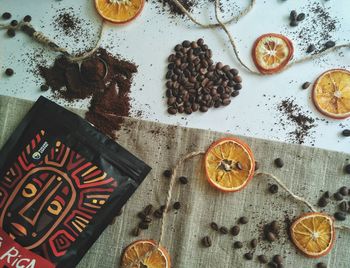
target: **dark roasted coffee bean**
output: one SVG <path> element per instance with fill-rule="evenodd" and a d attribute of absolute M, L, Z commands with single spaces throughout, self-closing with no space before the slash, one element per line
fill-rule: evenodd
<path fill-rule="evenodd" d="M 221 234 L 228 234 L 228 230 L 225 226 L 222 226 L 222 228 L 221 226 L 219 230 Z"/>
<path fill-rule="evenodd" d="M 242 79 L 241 76 L 237 76 L 239 75 L 235 76 L 234 76 L 233 80 L 237 83 L 242 83 Z"/>
<path fill-rule="evenodd" d="M 318 201 L 318 206 L 321 207 L 326 207 L 328 203 L 328 200 L 326 198 L 322 196 Z"/>
<path fill-rule="evenodd" d="M 191 46 L 191 42 L 187 40 L 186 40 L 182 42 L 182 46 L 186 48 L 190 47 Z"/>
<path fill-rule="evenodd" d="M 347 164 L 344 168 L 345 173 L 350 174 L 350 164 Z"/>
<path fill-rule="evenodd" d="M 269 191 L 270 193 L 274 194 L 278 192 L 278 185 L 276 184 L 272 184 L 271 186 L 270 184 Z"/>
<path fill-rule="evenodd" d="M 2 14 L 2 18 L 6 20 L 11 18 L 12 14 L 11 16 L 11 13 L 7 12 L 5 12 Z"/>
<path fill-rule="evenodd" d="M 241 90 L 242 88 L 242 84 L 235 84 L 233 88 L 236 90 Z"/>
<path fill-rule="evenodd" d="M 252 248 L 256 248 L 258 243 L 257 239 L 253 239 L 250 241 L 250 245 Z"/>
<path fill-rule="evenodd" d="M 239 72 L 238 71 L 237 69 L 233 68 L 230 70 L 230 72 L 233 76 L 237 76 Z"/>
<path fill-rule="evenodd" d="M 327 268 L 327 265 L 325 263 L 321 262 L 317 263 L 316 267 L 319 268 Z"/>
<path fill-rule="evenodd" d="M 176 58 L 174 54 L 170 54 L 172 55 L 169 55 L 168 60 L 170 62 L 174 62 Z"/>
<path fill-rule="evenodd" d="M 162 218 L 163 214 L 163 211 L 160 209 L 158 209 L 154 211 L 153 215 L 157 218 Z"/>
<path fill-rule="evenodd" d="M 168 109 L 168 113 L 173 115 L 177 113 L 177 109 L 173 107 L 169 107 Z"/>
<path fill-rule="evenodd" d="M 181 184 L 187 184 L 188 182 L 188 181 L 187 177 L 182 176 L 178 178 L 180 179 L 179 180 Z"/>
<path fill-rule="evenodd" d="M 136 237 L 140 235 L 141 231 L 142 230 L 138 227 L 135 227 L 132 232 L 132 235 Z"/>
<path fill-rule="evenodd" d="M 163 172 L 163 176 L 167 178 L 170 178 L 172 174 L 172 171 L 170 170 L 166 170 Z"/>
<path fill-rule="evenodd" d="M 212 242 L 209 236 L 206 236 L 202 238 L 202 245 L 206 247 L 210 247 L 212 244 Z"/>
<path fill-rule="evenodd" d="M 276 158 L 274 161 L 276 167 L 281 168 L 284 166 L 284 161 L 280 158 Z"/>
<path fill-rule="evenodd" d="M 33 18 L 29 15 L 26 15 L 23 19 L 24 22 L 30 22 L 32 19 Z"/>
<path fill-rule="evenodd" d="M 192 114 L 192 110 L 191 107 L 185 107 L 185 113 L 189 115 Z"/>
<path fill-rule="evenodd" d="M 43 85 L 41 85 L 40 88 L 41 91 L 46 91 L 50 88 L 45 84 Z"/>
<path fill-rule="evenodd" d="M 201 38 L 197 40 L 197 44 L 200 46 L 204 45 L 204 40 Z"/>
<path fill-rule="evenodd" d="M 208 111 L 208 107 L 203 105 L 204 106 L 201 106 L 199 110 L 202 112 L 207 112 Z"/>
<path fill-rule="evenodd" d="M 16 20 L 12 20 L 10 24 L 12 26 L 17 26 L 18 25 L 18 21 Z"/>
<path fill-rule="evenodd" d="M 336 220 L 340 221 L 344 221 L 346 218 L 346 214 L 343 212 L 336 212 L 335 214 L 334 212 L 334 216 Z"/>
<path fill-rule="evenodd" d="M 182 46 L 179 44 L 175 46 L 174 50 L 177 52 L 181 50 Z"/>
<path fill-rule="evenodd" d="M 277 254 L 278 255 L 274 255 L 273 258 L 273 262 L 275 262 L 277 264 L 282 264 L 283 262 L 283 257 L 282 256 Z"/>
<path fill-rule="evenodd" d="M 230 66 L 228 65 L 224 65 L 222 69 L 223 73 L 224 71 L 225 73 L 230 71 Z"/>
<path fill-rule="evenodd" d="M 146 216 L 144 212 L 138 212 L 137 216 L 142 220 L 144 220 Z"/>
<path fill-rule="evenodd" d="M 167 101 L 167 103 L 169 106 L 173 106 L 171 105 L 175 104 L 176 100 L 176 97 L 169 97 Z"/>
<path fill-rule="evenodd" d="M 294 10 L 293 9 L 290 13 L 290 17 L 289 15 L 290 20 L 296 20 L 297 16 L 297 12 Z"/>
<path fill-rule="evenodd" d="M 237 225 L 236 225 L 232 227 L 230 231 L 230 232 L 233 236 L 237 236 L 240 232 L 240 227 Z"/>
<path fill-rule="evenodd" d="M 143 211 L 145 215 L 151 215 L 153 210 L 153 206 L 154 205 L 151 204 L 147 205 L 144 209 L 144 211 Z"/>
<path fill-rule="evenodd" d="M 10 37 L 14 37 L 16 34 L 15 30 L 13 29 L 8 29 L 7 31 L 7 35 Z"/>
<path fill-rule="evenodd" d="M 340 211 L 345 212 L 347 212 L 349 210 L 349 206 L 348 202 L 344 201 L 340 202 L 342 203 L 339 203 L 338 207 Z"/>
<path fill-rule="evenodd" d="M 335 46 L 335 42 L 330 40 L 331 41 L 327 41 L 324 45 L 326 49 L 327 47 L 327 49 Z"/>
<path fill-rule="evenodd" d="M 145 219 L 144 217 L 143 222 L 148 223 L 148 224 L 152 222 L 152 218 L 148 217 L 150 216 L 145 216 Z"/>
<path fill-rule="evenodd" d="M 169 70 L 166 74 L 166 79 L 168 79 L 172 78 L 172 71 Z"/>
<path fill-rule="evenodd" d="M 239 92 L 240 91 L 236 90 L 232 92 L 231 96 L 234 97 L 238 96 L 239 94 Z"/>
<path fill-rule="evenodd" d="M 184 108 L 185 107 L 182 106 L 178 107 L 178 111 L 179 113 L 183 113 L 184 112 Z"/>
<path fill-rule="evenodd" d="M 259 255 L 258 258 L 259 262 L 263 264 L 266 264 L 268 261 L 267 257 L 264 255 Z"/>
<path fill-rule="evenodd" d="M 298 26 L 298 21 L 296 20 L 291 20 L 290 22 L 290 26 L 294 27 Z"/>
<path fill-rule="evenodd" d="M 239 223 L 243 224 L 247 224 L 249 221 L 250 220 L 246 217 L 244 216 L 240 218 L 239 219 Z"/>
<path fill-rule="evenodd" d="M 326 198 L 330 198 L 330 194 L 331 195 L 329 191 L 325 191 L 327 192 L 324 192 L 323 197 Z"/>
<path fill-rule="evenodd" d="M 271 232 L 267 232 L 266 237 L 266 239 L 270 242 L 272 242 L 276 240 L 276 238 L 275 234 Z"/>
<path fill-rule="evenodd" d="M 296 18 L 297 21 L 301 21 L 305 19 L 305 14 L 303 13 L 302 13 L 298 14 L 298 16 Z"/>
<path fill-rule="evenodd" d="M 143 221 L 139 223 L 138 227 L 143 230 L 145 230 L 149 228 L 149 224 L 145 222 L 143 222 Z"/>
<path fill-rule="evenodd" d="M 180 202 L 176 202 L 173 204 L 173 208 L 176 210 L 179 210 L 181 207 L 181 203 Z"/>
<path fill-rule="evenodd" d="M 343 200 L 343 195 L 338 192 L 333 195 L 333 196 L 335 200 L 339 201 Z"/>
<path fill-rule="evenodd" d="M 342 135 L 345 137 L 350 137 L 350 129 L 345 129 L 342 131 Z"/>
<path fill-rule="evenodd" d="M 339 193 L 343 195 L 344 196 L 348 195 L 348 188 L 346 186 L 342 186 L 339 190 Z"/>
<path fill-rule="evenodd" d="M 274 234 L 278 234 L 280 229 L 279 225 L 277 221 L 272 221 L 269 226 L 270 231 L 274 233 Z"/>
<path fill-rule="evenodd" d="M 192 106 L 192 111 L 195 112 L 199 110 L 199 105 L 197 103 L 193 103 Z"/>
<path fill-rule="evenodd" d="M 221 70 L 223 67 L 224 66 L 222 62 L 218 62 L 216 65 L 216 68 L 219 70 Z"/>
<path fill-rule="evenodd" d="M 253 253 L 249 252 L 247 253 L 245 253 L 244 256 L 246 260 L 252 260 L 253 258 Z"/>
<path fill-rule="evenodd" d="M 308 82 L 304 82 L 302 85 L 302 89 L 307 89 L 310 85 L 312 83 Z"/>
<path fill-rule="evenodd" d="M 235 247 L 233 248 L 239 249 L 243 247 L 243 243 L 239 241 L 235 241 L 237 242 L 234 242 L 233 246 Z"/>
<path fill-rule="evenodd" d="M 219 229 L 218 225 L 214 222 L 212 222 L 211 221 L 210 226 L 213 230 L 218 231 Z"/>
<path fill-rule="evenodd" d="M 232 101 L 228 98 L 222 100 L 222 104 L 225 106 L 229 105 L 231 102 Z"/>
<path fill-rule="evenodd" d="M 8 68 L 5 70 L 5 74 L 8 76 L 12 76 L 14 73 L 13 69 L 12 68 Z"/>
<path fill-rule="evenodd" d="M 316 48 L 315 45 L 311 44 L 310 44 L 307 49 L 306 52 L 309 53 L 313 52 Z"/>
<path fill-rule="evenodd" d="M 274 262 L 272 261 L 268 263 L 268 267 L 271 268 L 278 268 L 278 265 Z"/>

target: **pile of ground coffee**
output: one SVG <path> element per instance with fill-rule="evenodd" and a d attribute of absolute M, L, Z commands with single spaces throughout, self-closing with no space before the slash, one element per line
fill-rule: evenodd
<path fill-rule="evenodd" d="M 130 109 L 130 99 L 129 95 L 133 76 L 137 71 L 137 65 L 112 55 L 104 49 L 100 48 L 88 59 L 82 62 L 80 67 L 77 62 L 70 62 L 66 57 L 58 57 L 52 67 L 39 66 L 40 75 L 44 78 L 56 98 L 62 98 L 70 102 L 91 97 L 90 106 L 85 118 L 107 135 L 111 137 L 115 137 L 114 131 L 119 129 L 123 120 L 122 116 L 128 116 Z"/>
<path fill-rule="evenodd" d="M 148 0 L 152 3 L 155 4 L 157 4 L 159 11 L 158 9 L 158 13 L 160 13 L 164 14 L 167 12 L 171 13 L 170 14 L 170 16 L 179 16 L 177 15 L 183 16 L 185 15 L 183 11 L 171 0 L 151 0 L 153 1 Z M 197 2 L 193 0 L 179 0 L 179 1 L 184 7 L 187 11 L 192 12 L 193 7 L 197 5 Z"/>

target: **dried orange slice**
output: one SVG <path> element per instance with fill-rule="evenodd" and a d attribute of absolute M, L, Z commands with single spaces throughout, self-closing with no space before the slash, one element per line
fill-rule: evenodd
<path fill-rule="evenodd" d="M 267 74 L 272 74 L 277 72 L 284 68 L 290 60 L 292 58 L 294 50 L 292 42 L 286 37 L 279 34 L 269 33 L 261 36 L 256 40 L 253 46 L 252 54 L 253 60 L 256 66 L 260 73 Z"/>
<path fill-rule="evenodd" d="M 144 6 L 145 0 L 95 0 L 95 5 L 96 9 L 101 16 L 105 19 L 113 23 L 119 24 L 128 22 L 132 20 L 138 16 L 141 12 Z"/>
<path fill-rule="evenodd" d="M 121 267 L 136 268 L 171 268 L 170 258 L 169 254 L 165 248 L 158 245 L 155 241 L 151 240 L 138 240 L 129 245 L 124 251 L 121 261 Z"/>
<path fill-rule="evenodd" d="M 241 140 L 234 138 L 223 138 L 213 143 L 206 152 L 204 159 L 204 163 L 206 176 L 211 185 L 223 191 L 232 192 L 243 189 L 248 183 L 254 175 L 255 164 L 254 157 L 250 148 Z"/>
<path fill-rule="evenodd" d="M 331 117 L 335 119 L 342 119 L 346 118 L 350 116 L 350 73 L 348 70 L 340 69 L 333 69 L 325 72 L 319 76 L 314 85 L 312 94 L 312 98 L 315 105 L 320 112 L 327 116 Z"/>
<path fill-rule="evenodd" d="M 298 249 L 308 257 L 313 258 L 317 258 L 326 255 L 332 249 L 335 240 L 335 236 L 334 219 L 330 216 L 323 213 L 313 212 L 311 213 L 307 213 L 303 215 L 294 222 L 293 223 L 290 229 L 291 237 L 293 242 Z"/>

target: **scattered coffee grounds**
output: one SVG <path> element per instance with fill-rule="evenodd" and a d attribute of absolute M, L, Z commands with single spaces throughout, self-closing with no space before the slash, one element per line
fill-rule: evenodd
<path fill-rule="evenodd" d="M 257 247 L 258 241 L 257 239 L 253 239 L 250 241 L 250 245 L 253 249 Z"/>
<path fill-rule="evenodd" d="M 338 212 L 334 213 L 334 218 L 339 221 L 345 221 L 346 219 L 346 213 L 342 212 Z"/>
<path fill-rule="evenodd" d="M 178 178 L 180 179 L 179 180 L 181 184 L 187 184 L 188 182 L 188 181 L 187 177 L 182 176 Z"/>
<path fill-rule="evenodd" d="M 295 126 L 295 130 L 288 133 L 289 136 L 288 139 L 291 142 L 302 144 L 305 142 L 306 138 L 310 138 L 311 134 L 315 134 L 311 130 L 316 127 L 315 119 L 311 118 L 307 113 L 302 111 L 302 108 L 295 104 L 293 99 L 286 99 L 277 105 L 277 109 L 282 113 L 279 119 L 279 124 L 284 128 L 282 129 L 287 129 L 292 126 Z"/>
<path fill-rule="evenodd" d="M 166 91 L 168 110 L 169 114 L 185 113 L 190 114 L 197 111 L 206 112 L 212 107 L 216 108 L 229 105 L 231 102 L 231 98 L 237 96 L 241 87 L 242 78 L 238 74 L 238 69 L 232 69 L 228 66 L 220 62 L 215 65 L 212 59 L 212 50 L 205 44 L 203 38 L 196 41 L 191 41 L 186 40 L 174 47 L 175 52 L 168 57 L 168 70 L 166 74 Z"/>
<path fill-rule="evenodd" d="M 202 245 L 206 247 L 211 247 L 212 243 L 211 238 L 208 236 L 204 236 L 206 237 L 203 237 L 201 241 L 202 241 Z"/>
<path fill-rule="evenodd" d="M 319 199 L 318 204 L 318 206 L 324 208 L 322 207 L 326 207 L 328 203 L 328 199 L 323 196 Z"/>
<path fill-rule="evenodd" d="M 244 216 L 238 219 L 240 220 L 238 222 L 242 224 L 247 224 L 249 221 L 250 220 L 246 217 Z"/>
<path fill-rule="evenodd" d="M 309 82 L 304 82 L 302 85 L 302 89 L 306 89 L 312 84 Z"/>
<path fill-rule="evenodd" d="M 78 63 L 73 63 L 69 61 L 64 57 L 59 57 L 55 60 L 54 65 L 50 67 L 40 66 L 39 69 L 41 76 L 46 80 L 46 84 L 50 87 L 56 98 L 62 98 L 70 102 L 88 97 L 92 97 L 89 109 L 85 116 L 87 120 L 93 124 L 100 130 L 110 137 L 115 137 L 115 131 L 120 129 L 123 120 L 122 116 L 128 116 L 130 109 L 130 99 L 129 95 L 132 81 L 133 74 L 137 72 L 137 66 L 130 62 L 118 58 L 112 55 L 104 49 L 100 47 L 91 57 L 82 63 L 81 70 Z"/>
<path fill-rule="evenodd" d="M 183 16 L 185 15 L 181 9 L 179 9 L 177 5 L 171 0 L 153 0 L 153 3 L 157 3 L 162 5 L 162 12 L 168 11 L 171 14 L 169 15 L 175 16 L 179 15 Z M 184 7 L 187 11 L 192 12 L 192 9 L 196 3 L 196 1 L 194 0 L 179 0 L 179 1 Z"/>
<path fill-rule="evenodd" d="M 8 76 L 12 76 L 14 74 L 14 70 L 12 68 L 8 68 L 5 70 L 5 74 Z"/>
<path fill-rule="evenodd" d="M 75 16 L 74 12 L 73 14 L 73 9 L 61 9 L 63 10 L 59 10 L 58 14 L 55 16 L 53 21 L 55 22 L 54 27 L 57 30 L 61 30 L 63 31 L 65 35 L 71 35 L 79 28 L 81 23 L 81 19 Z"/>
<path fill-rule="evenodd" d="M 275 166 L 279 168 L 282 168 L 284 166 L 284 162 L 283 159 L 279 158 L 276 158 L 274 161 Z"/>
<path fill-rule="evenodd" d="M 253 253 L 251 252 L 246 253 L 244 254 L 244 258 L 247 260 L 252 260 L 253 258 Z"/>
<path fill-rule="evenodd" d="M 11 13 L 7 12 L 5 12 L 2 14 L 2 18 L 5 20 L 7 20 L 11 18 L 12 17 Z"/>
<path fill-rule="evenodd" d="M 345 137 L 350 137 L 350 129 L 345 129 L 342 131 L 342 135 Z"/>
<path fill-rule="evenodd" d="M 243 247 L 243 243 L 239 241 L 235 241 L 237 242 L 234 242 L 233 247 L 237 249 L 239 249 Z"/>
<path fill-rule="evenodd" d="M 173 204 L 173 208 L 176 210 L 179 210 L 181 207 L 181 203 L 180 202 L 176 202 Z"/>
<path fill-rule="evenodd" d="M 228 234 L 228 232 L 229 232 L 227 227 L 223 226 L 222 227 L 221 226 L 219 230 L 221 234 Z"/>
<path fill-rule="evenodd" d="M 274 194 L 278 192 L 278 185 L 276 184 L 272 184 L 271 186 L 270 184 L 269 191 L 271 194 Z"/>
<path fill-rule="evenodd" d="M 232 227 L 230 231 L 233 236 L 237 236 L 240 232 L 240 227 L 237 225 L 236 225 Z"/>
<path fill-rule="evenodd" d="M 214 222 L 212 222 L 211 221 L 210 226 L 214 231 L 218 231 L 219 229 L 218 224 Z"/>
<path fill-rule="evenodd" d="M 170 178 L 172 174 L 172 171 L 170 170 L 166 170 L 163 172 L 163 176 L 167 178 Z"/>

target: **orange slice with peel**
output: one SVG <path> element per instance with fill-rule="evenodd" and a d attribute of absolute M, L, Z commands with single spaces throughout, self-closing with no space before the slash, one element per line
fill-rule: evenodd
<path fill-rule="evenodd" d="M 170 268 L 171 266 L 170 257 L 166 249 L 159 245 L 155 241 L 151 240 L 138 240 L 129 245 L 124 251 L 121 261 L 121 267 L 124 268 Z"/>
<path fill-rule="evenodd" d="M 145 0 L 95 0 L 95 6 L 97 11 L 104 19 L 109 21 L 113 23 L 119 24 L 126 23 L 136 18 L 141 12 L 144 6 Z"/>
<path fill-rule="evenodd" d="M 230 137 L 221 139 L 213 143 L 208 149 L 204 158 L 204 162 L 206 177 L 211 185 L 220 190 L 227 192 L 239 191 L 245 187 L 254 175 L 255 163 L 253 154 L 249 146 L 239 139 Z"/>
<path fill-rule="evenodd" d="M 254 42 L 252 53 L 253 61 L 260 73 L 265 74 L 272 74 L 278 72 L 284 68 L 288 63 L 293 56 L 294 50 L 292 42 L 286 37 L 282 35 L 273 33 L 269 33 L 261 36 Z"/>
<path fill-rule="evenodd" d="M 333 69 L 327 71 L 320 75 L 314 84 L 312 94 L 312 98 L 315 105 L 319 111 L 325 115 L 335 119 L 342 119 L 346 118 L 350 116 L 350 71 L 342 69 Z"/>
<path fill-rule="evenodd" d="M 294 221 L 290 229 L 292 241 L 297 248 L 308 257 L 312 258 L 316 258 L 321 257 L 329 253 L 333 246 L 334 245 L 335 237 L 334 219 L 330 216 L 323 213 L 313 212 L 311 213 L 307 213 L 298 218 L 296 221 Z"/>

